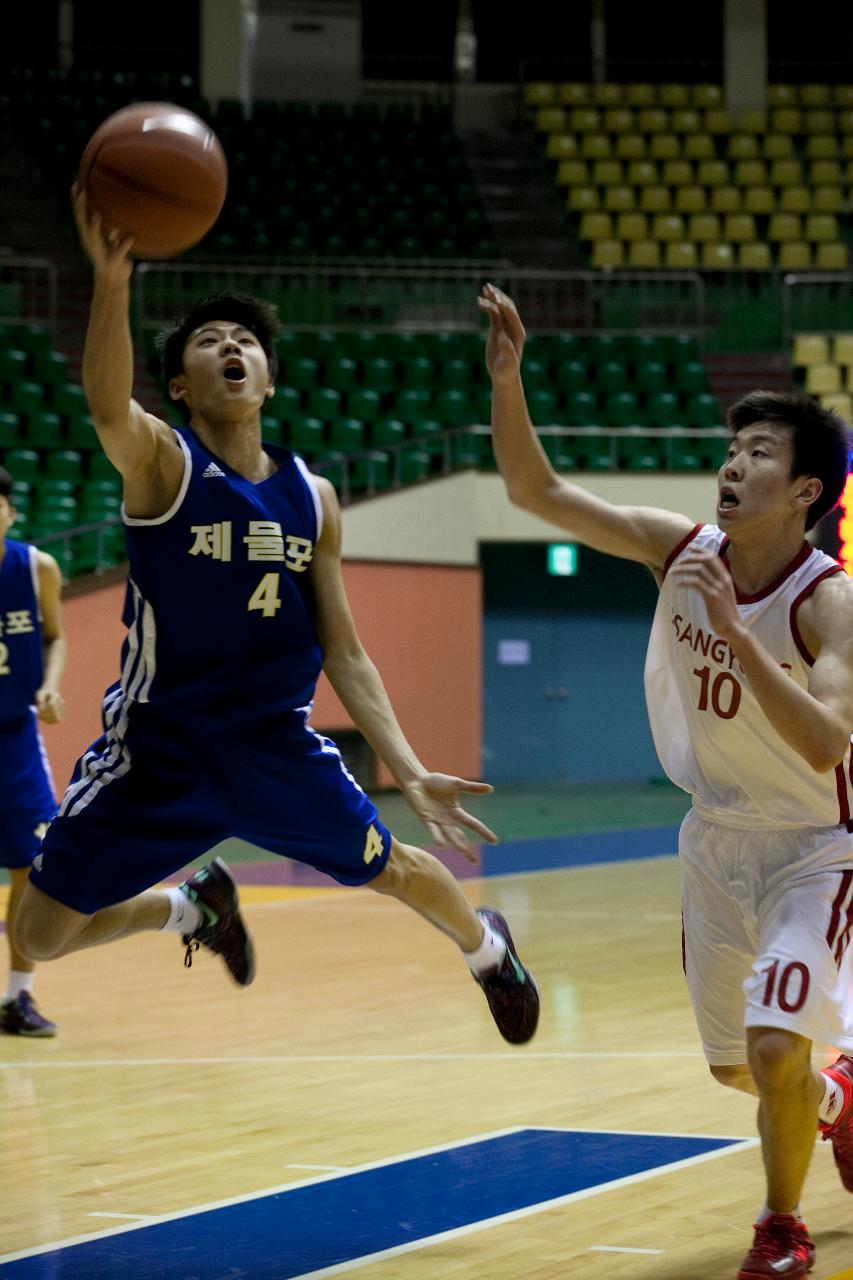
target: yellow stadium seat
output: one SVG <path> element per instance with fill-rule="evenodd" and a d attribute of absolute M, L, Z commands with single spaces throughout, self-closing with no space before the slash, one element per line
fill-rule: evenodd
<path fill-rule="evenodd" d="M 770 180 L 773 185 L 778 187 L 803 184 L 803 172 L 801 163 L 798 159 L 774 160 L 771 165 Z"/>
<path fill-rule="evenodd" d="M 724 242 L 711 243 L 707 242 L 701 245 L 701 265 L 703 269 L 716 270 L 731 270 L 735 264 L 735 255 L 732 245 Z"/>
<path fill-rule="evenodd" d="M 804 114 L 804 120 L 805 132 L 810 135 L 827 135 L 835 133 L 835 113 L 830 110 L 807 110 Z"/>
<path fill-rule="evenodd" d="M 841 108 L 853 107 L 853 83 L 849 84 L 845 84 L 835 85 L 833 89 L 833 100 L 836 107 Z"/>
<path fill-rule="evenodd" d="M 557 97 L 556 85 L 548 82 L 530 82 L 524 86 L 524 100 L 526 105 L 532 107 L 548 106 L 556 103 Z"/>
<path fill-rule="evenodd" d="M 538 109 L 535 116 L 535 126 L 537 131 L 546 133 L 565 132 L 567 128 L 567 118 L 565 110 L 561 107 L 545 106 Z"/>
<path fill-rule="evenodd" d="M 569 127 L 572 132 L 579 133 L 599 133 L 602 129 L 602 117 L 600 111 L 594 108 L 577 106 L 572 108 L 569 113 Z"/>
<path fill-rule="evenodd" d="M 838 140 L 834 134 L 814 134 L 807 139 L 806 146 L 806 154 L 810 160 L 837 160 L 839 150 Z"/>
<path fill-rule="evenodd" d="M 841 372 L 839 366 L 831 363 L 809 365 L 806 369 L 805 389 L 808 394 L 819 395 L 836 393 L 842 391 Z"/>
<path fill-rule="evenodd" d="M 830 87 L 826 84 L 807 83 L 800 86 L 799 93 L 799 102 L 801 106 L 809 108 L 817 108 L 828 107 L 832 100 Z"/>
<path fill-rule="evenodd" d="M 592 168 L 592 183 L 601 186 L 613 186 L 624 182 L 624 174 L 622 162 L 612 159 L 601 159 L 594 162 Z"/>
<path fill-rule="evenodd" d="M 812 203 L 811 190 L 804 186 L 787 186 L 780 189 L 779 208 L 781 212 L 805 214 L 810 212 Z"/>
<path fill-rule="evenodd" d="M 812 186 L 837 184 L 841 182 L 841 167 L 838 161 L 828 160 L 819 160 L 812 163 L 810 167 L 810 181 Z"/>
<path fill-rule="evenodd" d="M 718 160 L 699 161 L 697 168 L 697 182 L 702 186 L 710 187 L 729 185 L 731 181 L 729 167 L 724 161 Z"/>
<path fill-rule="evenodd" d="M 631 212 L 623 212 L 617 217 L 615 233 L 616 238 L 625 241 L 647 241 L 649 233 L 647 216 L 641 212 L 635 211 Z"/>
<path fill-rule="evenodd" d="M 768 184 L 768 177 L 766 167 L 762 160 L 741 160 L 734 165 L 734 179 L 736 184 L 742 187 L 760 186 Z"/>
<path fill-rule="evenodd" d="M 733 185 L 729 185 L 710 189 L 710 210 L 717 213 L 733 213 L 741 211 L 743 199 L 741 189 Z"/>
<path fill-rule="evenodd" d="M 611 107 L 604 112 L 604 127 L 607 132 L 614 133 L 632 133 L 636 128 L 636 117 L 634 111 L 625 107 Z"/>
<path fill-rule="evenodd" d="M 792 361 L 795 368 L 803 368 L 817 364 L 826 364 L 830 362 L 829 341 L 825 335 L 814 333 L 796 333 L 794 339 Z"/>
<path fill-rule="evenodd" d="M 767 86 L 767 98 L 768 106 L 775 108 L 790 106 L 795 105 L 799 99 L 795 89 L 792 85 L 779 83 L 773 84 Z"/>
<path fill-rule="evenodd" d="M 705 188 L 695 185 L 676 188 L 675 194 L 675 212 L 690 214 L 701 214 L 707 210 L 707 198 Z"/>
<path fill-rule="evenodd" d="M 681 108 L 689 106 L 690 98 L 690 92 L 688 86 L 682 83 L 661 84 L 659 88 L 658 99 L 662 106 L 669 108 Z"/>
<path fill-rule="evenodd" d="M 738 266 L 743 269 L 750 270 L 765 270 L 771 266 L 771 258 L 769 245 L 764 242 L 755 242 L 753 243 L 743 243 L 738 246 Z"/>
<path fill-rule="evenodd" d="M 802 114 L 798 109 L 791 107 L 782 107 L 772 110 L 770 124 L 771 129 L 776 132 L 792 134 L 799 134 L 803 132 L 803 123 Z"/>
<path fill-rule="evenodd" d="M 684 220 L 679 214 L 657 214 L 653 216 L 652 237 L 663 242 L 670 242 L 685 240 L 685 231 Z"/>
<path fill-rule="evenodd" d="M 743 133 L 730 134 L 726 152 L 728 159 L 732 161 L 750 160 L 759 158 L 759 143 L 757 137 L 751 134 Z"/>
<path fill-rule="evenodd" d="M 662 132 L 666 132 L 669 128 L 669 113 L 661 108 L 653 107 L 641 108 L 638 115 L 638 126 L 641 131 L 648 134 Z"/>
<path fill-rule="evenodd" d="M 697 247 L 693 242 L 684 241 L 666 242 L 665 249 L 664 265 L 669 268 L 685 270 L 690 270 L 696 267 L 698 258 Z"/>
<path fill-rule="evenodd" d="M 848 106 L 837 112 L 837 127 L 842 134 L 848 134 L 853 133 L 853 107 Z"/>
<path fill-rule="evenodd" d="M 769 186 L 757 186 L 748 188 L 744 192 L 743 211 L 756 215 L 769 215 L 775 211 L 777 202 L 774 189 Z"/>
<path fill-rule="evenodd" d="M 670 160 L 663 163 L 661 174 L 662 183 L 674 187 L 694 184 L 695 180 L 694 166 L 689 162 L 681 160 Z"/>
<path fill-rule="evenodd" d="M 624 85 L 623 98 L 626 105 L 637 108 L 654 106 L 657 101 L 657 95 L 655 87 L 651 83 L 641 82 L 634 82 Z"/>
<path fill-rule="evenodd" d="M 624 247 L 621 241 L 615 240 L 598 240 L 593 245 L 591 263 L 593 269 L 609 269 L 622 267 L 624 263 Z"/>
<path fill-rule="evenodd" d="M 609 240 L 613 238 L 613 221 L 610 213 L 599 211 L 589 211 L 582 214 L 579 230 L 580 240 L 587 241 Z"/>
<path fill-rule="evenodd" d="M 817 243 L 815 254 L 815 266 L 822 270 L 847 271 L 849 254 L 847 245 L 841 242 L 831 243 Z"/>
<path fill-rule="evenodd" d="M 776 213 L 771 216 L 768 228 L 768 239 L 773 242 L 800 241 L 802 237 L 801 218 L 797 215 Z"/>
<path fill-rule="evenodd" d="M 757 236 L 754 218 L 751 213 L 735 213 L 726 215 L 723 234 L 724 239 L 734 244 L 740 244 L 755 241 Z"/>
<path fill-rule="evenodd" d="M 812 189 L 812 210 L 816 213 L 825 213 L 838 214 L 842 212 L 844 203 L 843 189 L 839 186 L 819 186 Z"/>
<path fill-rule="evenodd" d="M 587 163 L 580 159 L 567 159 L 560 162 L 557 169 L 556 180 L 558 186 L 568 186 L 587 185 L 589 181 L 589 171 Z"/>
<path fill-rule="evenodd" d="M 580 185 L 569 187 L 567 206 L 570 212 L 583 212 L 597 210 L 600 204 L 600 197 L 597 187 Z"/>
<path fill-rule="evenodd" d="M 649 158 L 656 161 L 663 161 L 679 159 L 681 155 L 681 143 L 679 137 L 672 133 L 655 133 L 650 136 L 648 147 Z"/>
<path fill-rule="evenodd" d="M 647 153 L 645 136 L 638 133 L 625 133 L 616 135 L 615 142 L 615 153 L 617 157 L 625 161 L 645 158 Z"/>
<path fill-rule="evenodd" d="M 579 147 L 581 156 L 590 160 L 608 159 L 612 154 L 612 146 L 610 136 L 604 133 L 590 132 L 581 135 L 579 139 Z"/>
<path fill-rule="evenodd" d="M 631 211 L 635 209 L 636 201 L 633 187 L 625 185 L 612 185 L 604 189 L 604 208 L 610 211 L 617 212 Z"/>
<path fill-rule="evenodd" d="M 660 246 L 657 241 L 647 240 L 637 240 L 628 242 L 628 266 L 637 269 L 653 269 L 659 267 L 661 259 Z"/>
<path fill-rule="evenodd" d="M 790 135 L 775 133 L 767 133 L 762 140 L 762 155 L 765 160 L 789 159 L 795 156 L 793 140 Z"/>
<path fill-rule="evenodd" d="M 733 120 L 730 112 L 722 108 L 711 108 L 706 111 L 704 123 L 705 131 L 713 135 L 728 135 L 733 129 Z"/>
<path fill-rule="evenodd" d="M 666 213 L 672 208 L 672 197 L 670 189 L 661 185 L 651 185 L 640 188 L 640 207 L 642 211 L 649 213 Z"/>
<path fill-rule="evenodd" d="M 706 109 L 721 106 L 723 101 L 723 90 L 721 85 L 704 83 L 692 85 L 691 96 L 692 103 L 695 108 Z"/>
<path fill-rule="evenodd" d="M 589 101 L 590 88 L 587 84 L 580 82 L 562 82 L 557 88 L 558 101 L 563 105 L 571 107 L 585 106 Z"/>
<path fill-rule="evenodd" d="M 835 363 L 849 367 L 853 364 L 853 332 L 848 333 L 839 333 L 834 335 L 831 341 L 831 359 Z"/>
<path fill-rule="evenodd" d="M 659 183 L 659 174 L 658 167 L 655 163 L 648 161 L 634 161 L 629 163 L 626 177 L 629 184 L 641 187 Z"/>
<path fill-rule="evenodd" d="M 744 133 L 751 134 L 762 134 L 766 132 L 768 121 L 766 112 L 758 109 L 747 109 L 739 112 L 737 117 L 738 129 Z"/>
<path fill-rule="evenodd" d="M 699 112 L 688 107 L 673 110 L 671 118 L 671 129 L 678 134 L 687 134 L 699 132 L 702 126 L 702 119 Z"/>
<path fill-rule="evenodd" d="M 778 252 L 778 266 L 783 269 L 793 271 L 800 271 L 809 270 L 812 265 L 812 259 L 811 246 L 801 241 L 789 241 L 780 244 Z"/>
<path fill-rule="evenodd" d="M 688 160 L 703 160 L 716 158 L 716 150 L 713 139 L 710 134 L 703 132 L 685 135 L 683 142 L 683 157 Z"/>
<path fill-rule="evenodd" d="M 688 224 L 688 238 L 701 244 L 707 242 L 718 242 L 721 237 L 720 221 L 718 215 L 711 213 L 695 213 L 690 216 Z"/>
<path fill-rule="evenodd" d="M 840 415 L 845 421 L 850 422 L 853 411 L 853 400 L 848 392 L 826 393 L 819 398 L 822 408 L 834 411 Z"/>
<path fill-rule="evenodd" d="M 830 214 L 811 214 L 806 218 L 804 239 L 810 243 L 835 243 L 839 241 L 839 226 L 837 216 Z"/>
<path fill-rule="evenodd" d="M 591 85 L 591 99 L 594 104 L 600 107 L 617 107 L 623 102 L 623 87 L 620 83 L 608 82 L 601 82 Z"/>
<path fill-rule="evenodd" d="M 549 135 L 546 147 L 546 156 L 550 159 L 559 161 L 577 156 L 578 150 L 577 140 L 574 135 L 561 133 L 553 133 Z"/>

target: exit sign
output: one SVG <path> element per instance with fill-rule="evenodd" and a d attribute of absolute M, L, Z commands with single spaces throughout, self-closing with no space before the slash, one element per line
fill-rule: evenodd
<path fill-rule="evenodd" d="M 572 576 L 577 572 L 578 552 L 577 546 L 573 544 L 549 544 L 547 548 L 547 570 L 550 575 L 561 576 Z"/>

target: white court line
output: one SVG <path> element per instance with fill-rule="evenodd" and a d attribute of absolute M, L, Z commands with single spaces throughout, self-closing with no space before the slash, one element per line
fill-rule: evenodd
<path fill-rule="evenodd" d="M 295 1163 L 289 1163 L 284 1166 L 285 1168 L 340 1173 L 347 1173 L 351 1171 L 352 1166 L 337 1166 L 313 1164 Z"/>
<path fill-rule="evenodd" d="M 659 1255 L 663 1254 L 664 1250 L 658 1249 L 636 1248 L 597 1245 L 595 1246 L 590 1246 L 589 1251 L 617 1253 L 626 1254 Z"/>
<path fill-rule="evenodd" d="M 624 1060 L 625 1051 L 576 1051 L 542 1052 L 521 1050 L 523 1052 L 489 1053 L 356 1054 L 227 1056 L 212 1058 L 190 1058 L 186 1057 L 139 1059 L 24 1060 L 0 1061 L 0 1070 L 31 1069 L 52 1069 L 128 1067 L 159 1067 L 238 1066 L 292 1064 L 419 1063 L 461 1061 L 480 1062 L 574 1060 Z M 631 1060 L 704 1059 L 701 1051 L 630 1051 Z"/>
<path fill-rule="evenodd" d="M 733 1145 L 677 1161 L 600 1185 L 458 1228 L 318 1271 L 304 1274 L 292 1280 L 317 1280 L 321 1277 L 340 1274 L 379 1259 L 413 1251 L 444 1240 L 466 1235 L 497 1224 L 533 1215 L 551 1208 L 625 1186 L 725 1155 L 758 1146 L 758 1138 L 733 1138 Z M 330 1181 L 339 1175 L 327 1174 L 299 1180 L 149 1218 L 145 1221 L 123 1227 L 106 1228 L 102 1231 L 80 1235 L 0 1256 L 0 1264 L 42 1255 L 72 1246 L 134 1232 L 150 1226 L 180 1220 L 192 1215 L 247 1203 L 269 1196 Z M 579 1132 L 611 1132 L 625 1136 L 625 1130 L 578 1129 L 555 1126 L 511 1126 L 503 1129 L 488 1132 L 352 1167 L 348 1173 L 354 1175 L 509 1135 L 519 1133 L 532 1128 L 544 1131 Z M 717 1135 L 683 1135 L 639 1133 L 635 1136 L 688 1137 L 710 1136 L 715 1140 L 728 1140 Z"/>
<path fill-rule="evenodd" d="M 147 1222 L 154 1221 L 153 1215 L 143 1214 L 108 1212 L 88 1212 L 85 1216 L 101 1218 L 120 1219 L 132 1219 Z"/>

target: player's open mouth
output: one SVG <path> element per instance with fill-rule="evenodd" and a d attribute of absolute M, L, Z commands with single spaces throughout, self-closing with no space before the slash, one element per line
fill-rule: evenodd
<path fill-rule="evenodd" d="M 241 383 L 245 381 L 246 375 L 242 362 L 236 359 L 230 359 L 224 366 L 223 373 L 226 380 L 232 383 Z"/>
<path fill-rule="evenodd" d="M 735 508 L 739 505 L 739 500 L 731 489 L 723 488 L 720 492 L 718 507 L 722 510 L 731 510 Z"/>

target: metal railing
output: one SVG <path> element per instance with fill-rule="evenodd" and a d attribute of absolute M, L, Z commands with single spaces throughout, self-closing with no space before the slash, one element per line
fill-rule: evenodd
<path fill-rule="evenodd" d="M 781 301 L 783 344 L 789 350 L 795 333 L 802 332 L 853 331 L 853 272 L 813 272 L 790 274 L 783 276 Z"/>
<path fill-rule="evenodd" d="M 0 255 L 0 323 L 39 323 L 47 326 L 53 333 L 56 329 L 58 275 L 56 265 L 45 259 Z"/>
<path fill-rule="evenodd" d="M 80 556 L 75 556 L 75 545 L 82 536 L 90 536 L 94 546 L 82 572 L 92 573 L 99 576 L 122 562 L 107 552 L 107 541 L 110 531 L 122 526 L 121 518 L 117 516 L 102 521 L 87 523 L 41 535 L 36 539 L 38 546 L 54 555 L 66 580 L 75 575 Z"/>

